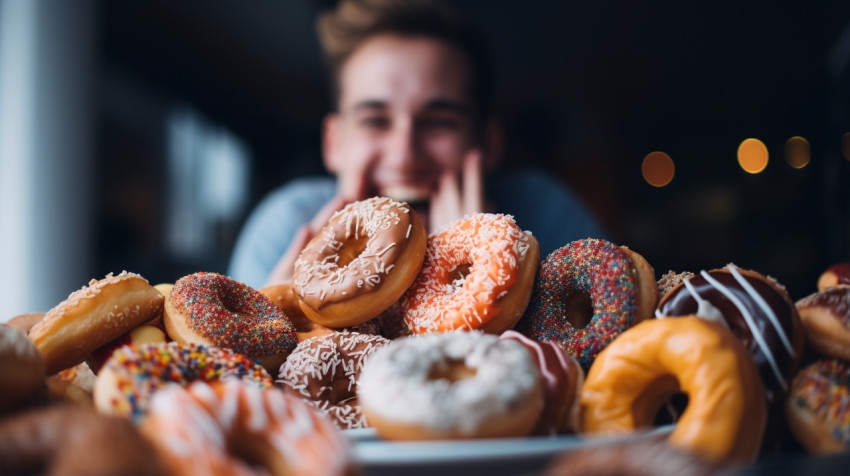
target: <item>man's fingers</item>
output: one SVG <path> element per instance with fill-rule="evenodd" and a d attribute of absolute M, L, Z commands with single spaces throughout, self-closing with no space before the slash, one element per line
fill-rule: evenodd
<path fill-rule="evenodd" d="M 463 184 L 462 191 L 462 214 L 466 215 L 481 212 L 483 211 L 484 192 L 483 187 L 482 157 L 480 150 L 472 148 L 464 159 L 463 165 L 462 180 Z"/>

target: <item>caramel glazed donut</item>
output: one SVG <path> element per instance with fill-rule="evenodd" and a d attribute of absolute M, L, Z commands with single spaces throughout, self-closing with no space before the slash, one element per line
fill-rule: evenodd
<path fill-rule="evenodd" d="M 770 406 L 780 401 L 787 391 L 791 377 L 796 370 L 801 356 L 804 337 L 801 321 L 794 305 L 783 288 L 777 283 L 756 272 L 743 270 L 730 263 L 726 268 L 702 272 L 667 293 L 660 301 L 656 313 L 657 317 L 668 317 L 694 315 L 713 320 L 729 328 L 745 345 L 754 359 L 764 384 L 767 399 Z"/>
<path fill-rule="evenodd" d="M 746 464 L 753 462 L 759 453 L 767 417 L 763 388 L 753 361 L 741 342 L 721 324 L 693 316 L 672 319 L 653 319 L 642 322 L 625 331 L 598 355 L 588 374 L 581 392 L 582 432 L 592 434 L 625 434 L 641 428 L 651 427 L 653 418 L 663 403 L 678 391 L 688 394 L 689 403 L 669 438 L 669 444 L 718 463 Z"/>
<path fill-rule="evenodd" d="M 850 361 L 850 285 L 835 285 L 796 301 L 796 306 L 803 324 L 808 344 L 814 349 L 824 355 Z"/>
<path fill-rule="evenodd" d="M 390 341 L 380 336 L 348 332 L 344 331 L 310 338 L 300 342 L 296 348 L 281 367 L 278 383 L 291 389 L 316 410 L 330 418 L 341 429 L 367 428 L 367 423 L 361 412 L 357 397 L 358 380 L 367 358 Z"/>
<path fill-rule="evenodd" d="M 366 363 L 360 378 L 358 393 L 362 410 L 368 422 L 382 438 L 392 440 L 421 440 L 475 438 L 516 437 L 529 435 L 537 423 L 541 410 L 543 397 L 539 373 L 530 354 L 520 343 L 477 331 L 455 331 L 444 333 L 418 335 L 395 340 L 373 354 Z"/>
<path fill-rule="evenodd" d="M 322 231 L 307 244 L 295 263 L 292 282 L 303 312 L 313 321 L 330 328 L 348 327 L 363 323 L 379 315 L 401 297 L 416 277 L 424 260 L 427 238 L 425 228 L 420 217 L 405 204 L 383 197 L 374 197 L 367 200 L 351 203 L 333 215 Z"/>

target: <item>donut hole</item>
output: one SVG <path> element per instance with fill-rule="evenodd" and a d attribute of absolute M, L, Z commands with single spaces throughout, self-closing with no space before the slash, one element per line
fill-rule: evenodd
<path fill-rule="evenodd" d="M 474 368 L 468 367 L 462 359 L 453 359 L 434 366 L 430 370 L 428 376 L 428 380 L 445 380 L 452 383 L 467 379 L 472 378 L 477 374 Z"/>
<path fill-rule="evenodd" d="M 465 279 L 469 274 L 471 266 L 471 263 L 465 263 L 457 266 L 453 269 L 449 273 L 447 277 L 449 283 L 451 283 L 457 287 L 461 286 Z"/>
<path fill-rule="evenodd" d="M 564 310 L 564 315 L 568 316 L 569 321 L 575 329 L 581 329 L 585 327 L 591 322 L 593 315 L 593 307 L 590 294 L 586 293 L 574 293 L 566 297 L 563 302 Z"/>
<path fill-rule="evenodd" d="M 635 417 L 635 425 L 637 428 L 654 426 L 656 420 L 659 416 L 669 411 L 668 405 L 676 395 L 682 395 L 679 383 L 676 377 L 672 375 L 662 375 L 649 383 L 645 388 L 632 402 L 632 413 Z"/>
<path fill-rule="evenodd" d="M 357 237 L 346 239 L 337 253 L 339 257 L 336 264 L 341 268 L 345 267 L 361 255 L 368 245 L 369 238 L 366 234 Z"/>

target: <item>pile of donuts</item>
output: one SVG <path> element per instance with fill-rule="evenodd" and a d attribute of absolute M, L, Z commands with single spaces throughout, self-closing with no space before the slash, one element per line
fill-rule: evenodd
<path fill-rule="evenodd" d="M 670 271 L 659 278 L 644 257 L 626 247 L 593 237 L 568 243 L 544 258 L 532 233 L 522 230 L 510 215 L 482 213 L 468 216 L 430 235 L 408 205 L 380 196 L 350 204 L 334 215 L 296 260 L 292 281 L 255 289 L 218 273 L 198 272 L 158 286 L 129 271 L 92 281 L 45 313 L 16 316 L 0 327 L 0 474 L 22 474 L 73 471 L 89 474 L 356 474 L 360 471 L 345 430 L 371 427 L 385 441 L 479 438 L 542 438 L 576 433 L 580 438 L 617 441 L 568 452 L 552 461 L 546 474 L 623 472 L 631 462 L 663 472 L 703 473 L 751 464 L 762 455 L 797 444 L 814 454 L 850 451 L 850 264 L 838 264 L 823 272 L 816 292 L 795 302 L 777 280 L 732 264 L 699 273 Z"/>

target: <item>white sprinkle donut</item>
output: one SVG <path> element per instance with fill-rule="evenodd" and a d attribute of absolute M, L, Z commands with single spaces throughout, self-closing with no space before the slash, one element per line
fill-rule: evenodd
<path fill-rule="evenodd" d="M 293 286 L 303 312 L 313 321 L 327 327 L 335 328 L 348 327 L 363 323 L 377 316 L 401 298 L 420 270 L 425 254 L 427 235 L 423 222 L 406 204 L 383 197 L 374 197 L 369 199 L 352 203 L 335 213 L 322 231 L 307 244 L 294 265 Z"/>
<path fill-rule="evenodd" d="M 478 331 L 454 331 L 448 333 L 419 335 L 398 339 L 375 352 L 366 363 L 360 377 L 358 393 L 362 410 L 368 422 L 382 438 L 392 440 L 424 440 L 470 438 L 514 437 L 530 435 L 542 410 L 542 391 L 540 374 L 528 351 L 518 342 L 506 340 Z"/>

